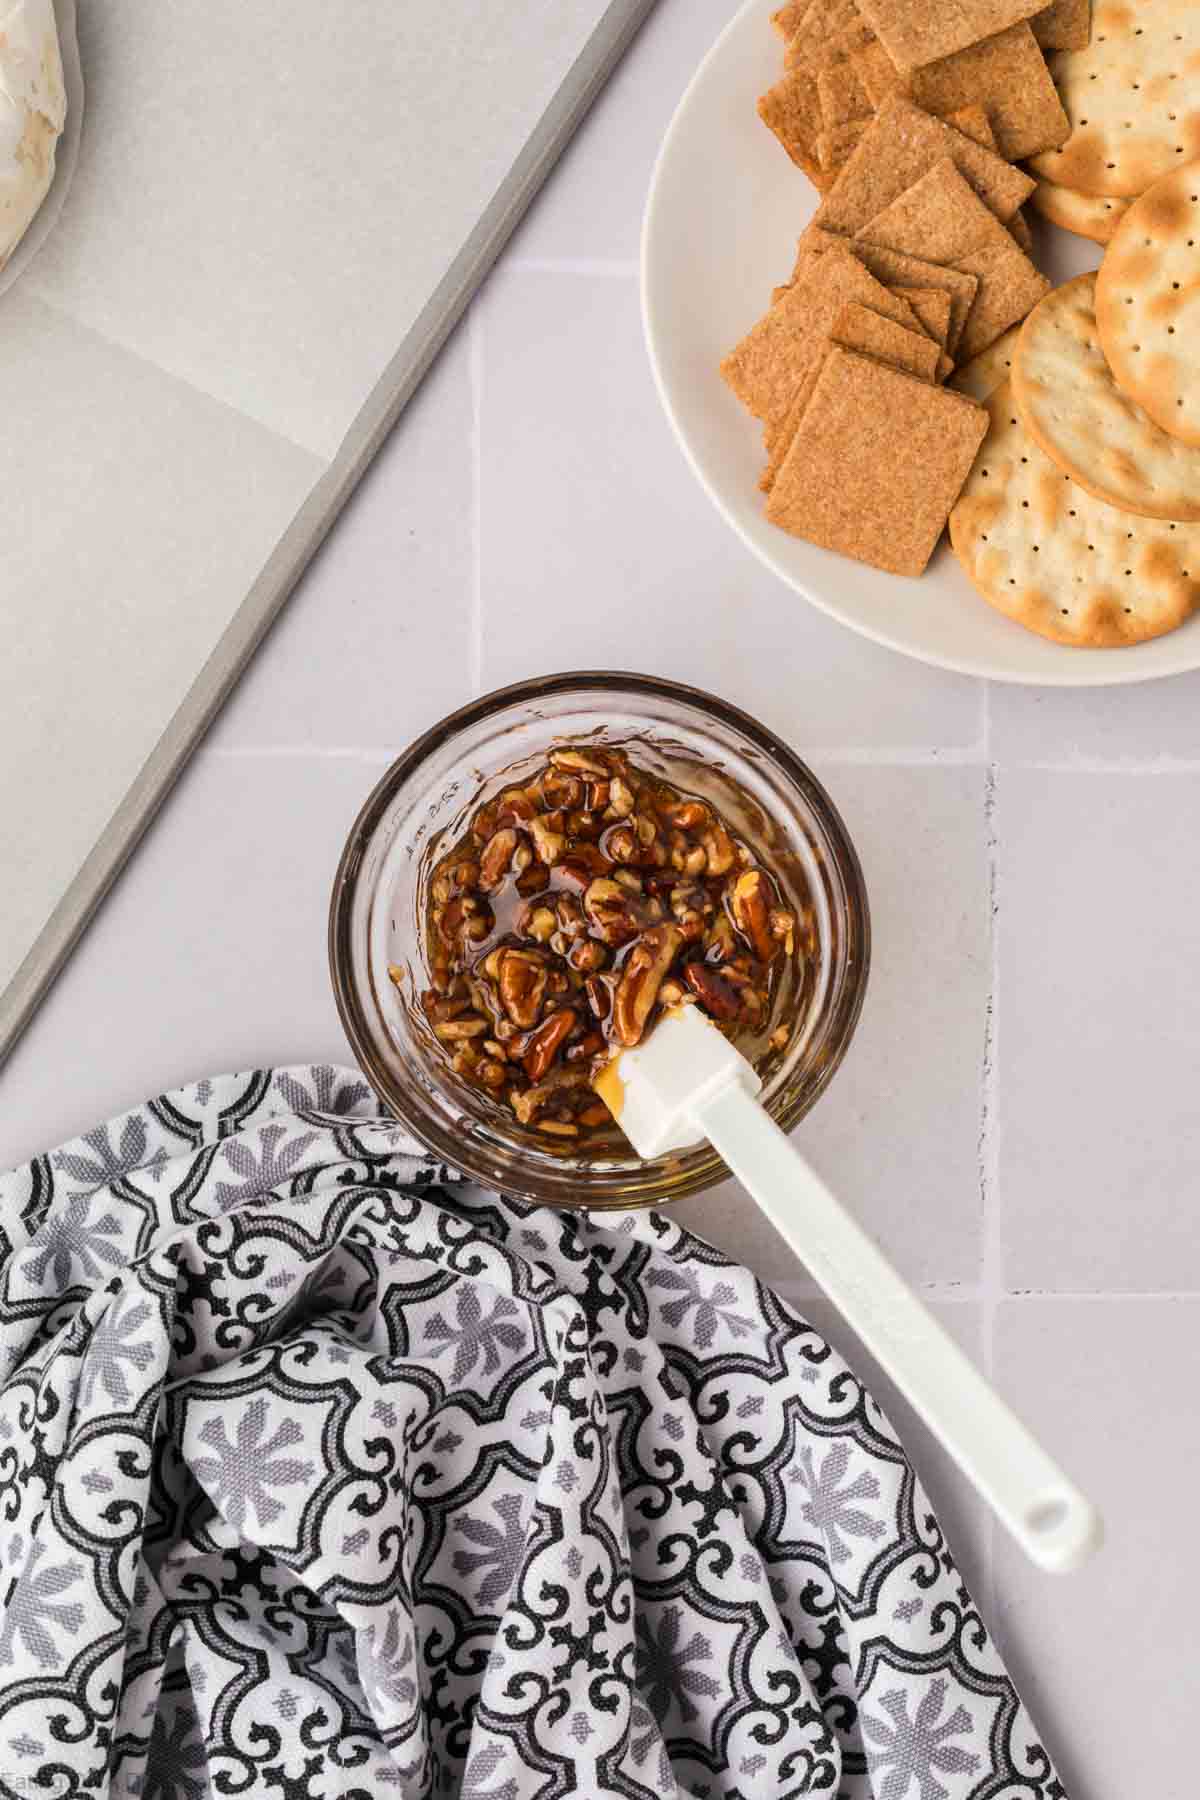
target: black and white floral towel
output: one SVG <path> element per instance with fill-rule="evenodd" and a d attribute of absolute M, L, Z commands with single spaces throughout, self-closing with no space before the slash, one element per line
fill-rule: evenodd
<path fill-rule="evenodd" d="M 497 1800 L 838 1797 L 854 1800 L 1055 1800 L 1064 1792 L 994 1650 L 895 1434 L 845 1362 L 788 1306 L 662 1214 L 595 1222 L 481 1196 L 424 1157 L 352 1073 L 304 1067 L 208 1080 L 155 1101 L 0 1180 L 4 1246 L 0 1412 L 0 1795 L 158 1800 L 406 1800 L 418 1796 Z"/>

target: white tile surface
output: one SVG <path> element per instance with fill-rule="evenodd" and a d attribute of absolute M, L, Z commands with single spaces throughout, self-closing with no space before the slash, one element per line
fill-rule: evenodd
<path fill-rule="evenodd" d="M 1105 1550 L 1087 1569 L 1067 1578 L 1042 1578 L 1005 1542 L 997 1541 L 995 1631 L 1014 1678 L 1029 1701 L 1072 1800 L 1191 1799 L 1197 1789 L 1191 1746 L 1200 1699 L 1194 1498 L 1200 1486 L 1200 1436 L 1195 1427 L 1200 1365 L 1200 1297 L 1172 1302 L 1131 1299 L 1027 1300 L 1004 1304 L 997 1319 L 997 1373 L 1034 1426 L 1101 1506 L 1108 1527 Z"/>
<path fill-rule="evenodd" d="M 998 685 L 990 690 L 991 750 L 998 761 L 1024 765 L 1088 768 L 1200 765 L 1200 675 L 1194 674 L 1117 689 L 1047 690 Z"/>
<path fill-rule="evenodd" d="M 336 864 L 359 806 L 383 767 L 361 759 L 227 755 L 200 750 L 80 949 L 4 1068 L 0 1114 L 0 1167 L 8 1167 L 137 1102 L 208 1073 L 307 1060 L 351 1061 L 335 1012 L 325 956 L 325 917 Z"/>
<path fill-rule="evenodd" d="M 470 528 L 472 403 L 467 331 L 458 330 L 353 496 L 336 531 L 328 538 L 271 631 L 269 645 L 249 669 L 208 739 L 219 747 L 373 747 L 394 757 L 411 737 L 461 703 L 470 666 L 475 553 Z M 314 654 L 314 643 L 327 632 L 332 653 Z"/>
<path fill-rule="evenodd" d="M 842 814 L 862 860 L 872 911 L 872 963 L 863 1015 L 844 1064 L 796 1137 L 817 1168 L 912 1283 L 972 1287 L 981 1276 L 983 1230 L 979 1149 L 985 1012 L 990 982 L 989 900 L 981 769 L 894 768 L 817 764 L 816 768 Z M 807 1281 L 806 1274 L 776 1232 L 733 1182 L 681 1204 L 687 1221 L 771 1280 Z"/>
<path fill-rule="evenodd" d="M 1089 774 L 1004 771 L 998 781 L 995 819 L 999 850 L 998 1082 L 999 1194 L 1005 1282 L 1009 1288 L 1174 1290 L 1200 1288 L 1200 1236 L 1195 1205 L 1200 1148 L 1196 1069 L 1200 1007 L 1200 774 Z"/>
<path fill-rule="evenodd" d="M 501 272 L 482 299 L 481 517 L 484 685 L 490 687 L 531 673 L 574 666 L 638 668 L 718 689 L 786 734 L 802 750 L 837 747 L 962 749 L 979 743 L 982 707 L 977 683 L 921 668 L 859 641 L 802 602 L 751 559 L 722 523 L 683 462 L 659 409 L 642 346 L 636 282 L 618 277 Z"/>
<path fill-rule="evenodd" d="M 622 63 L 564 156 L 562 164 L 511 241 L 507 254 L 509 261 L 540 259 L 634 263 L 638 256 L 644 199 L 662 135 L 698 61 L 733 14 L 729 0 L 660 0 L 642 29 L 634 52 Z"/>

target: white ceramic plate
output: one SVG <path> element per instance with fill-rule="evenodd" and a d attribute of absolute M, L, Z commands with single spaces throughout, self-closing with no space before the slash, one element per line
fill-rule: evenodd
<path fill-rule="evenodd" d="M 757 480 L 762 465 L 761 432 L 718 375 L 718 362 L 768 307 L 772 287 L 790 276 L 796 240 L 819 197 L 757 116 L 755 101 L 782 73 L 782 45 L 769 20 L 779 0 L 747 0 L 693 77 L 666 135 L 650 188 L 641 248 L 643 314 L 650 356 L 665 409 L 691 465 L 719 511 L 761 560 L 805 598 L 864 636 L 934 665 L 998 680 L 1062 686 L 1106 685 L 1138 681 L 1200 668 L 1200 613 L 1177 632 L 1126 650 L 1089 651 L 1057 646 L 1025 631 L 990 608 L 970 584 L 944 541 L 921 580 L 889 576 L 791 537 L 764 520 Z M 1039 264 L 1055 282 L 1099 264 L 1100 247 L 1046 225 L 1033 214 Z"/>

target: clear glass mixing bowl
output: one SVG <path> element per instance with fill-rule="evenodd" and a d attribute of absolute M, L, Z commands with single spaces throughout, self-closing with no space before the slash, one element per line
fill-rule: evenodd
<path fill-rule="evenodd" d="M 423 909 L 429 871 L 483 801 L 537 769 L 555 742 L 624 743 L 635 760 L 736 814 L 738 829 L 773 872 L 782 869 L 787 903 L 803 906 L 814 950 L 792 1001 L 796 1024 L 786 1049 L 765 1064 L 763 1102 L 784 1130 L 793 1127 L 816 1101 L 844 1055 L 861 1009 L 869 965 L 869 912 L 861 868 L 842 821 L 822 785 L 778 737 L 740 710 L 706 693 L 652 677 L 602 671 L 556 675 L 498 690 L 455 712 L 416 741 L 388 770 L 362 808 L 339 864 L 331 904 L 328 946 L 338 1009 L 359 1063 L 380 1096 L 436 1156 L 483 1185 L 547 1204 L 598 1209 L 658 1205 L 716 1184 L 728 1172 L 705 1142 L 650 1161 L 641 1161 L 615 1130 L 593 1147 L 540 1137 L 451 1069 L 419 1005 L 425 974 Z M 393 964 L 410 972 L 400 989 L 388 975 Z"/>

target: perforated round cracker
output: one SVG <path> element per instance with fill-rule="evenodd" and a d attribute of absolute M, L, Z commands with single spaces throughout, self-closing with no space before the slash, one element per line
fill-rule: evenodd
<path fill-rule="evenodd" d="M 1003 384 L 1009 380 L 1021 326 L 1012 327 L 986 349 L 961 367 L 950 379 L 948 385 L 979 402 L 984 402 Z"/>
<path fill-rule="evenodd" d="M 1156 182 L 1131 208 L 1109 247 L 1097 279 L 1096 312 L 1101 344 L 1116 381 L 1166 433 L 1190 446 L 1200 447 L 1200 165 L 1197 161 Z"/>
<path fill-rule="evenodd" d="M 1025 428 L 1008 382 L 987 400 L 990 428 L 949 522 L 952 546 L 970 579 L 990 605 L 1035 633 L 1067 645 L 1094 648 L 1128 647 L 1175 629 L 1200 605 L 1200 526 L 1131 517 L 1087 495 L 1040 450 Z"/>
<path fill-rule="evenodd" d="M 1013 362 L 1013 382 L 1017 402 L 1031 435 L 1051 459 L 1084 488 L 1106 503 L 1142 516 L 1180 521 L 1200 521 L 1200 451 L 1163 432 L 1128 393 L 1116 384 L 1101 346 L 1095 314 L 1095 273 L 1087 273 L 1051 292 L 1029 315 L 1020 333 Z"/>
<path fill-rule="evenodd" d="M 1047 220 L 1063 229 L 1102 244 L 1108 244 L 1132 202 L 1123 198 L 1090 195 L 1040 179 L 1029 203 Z"/>
<path fill-rule="evenodd" d="M 1086 48 L 1054 54 L 1048 63 L 1072 126 L 1072 135 L 1060 149 L 1042 152 L 1029 161 L 1034 173 L 1056 185 L 1095 195 L 1137 197 L 1161 176 L 1200 154 L 1200 7 L 1195 0 L 1101 0 L 1094 8 L 1091 42 Z"/>

